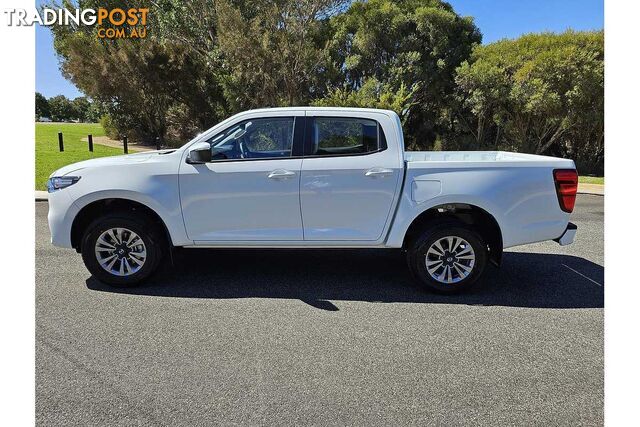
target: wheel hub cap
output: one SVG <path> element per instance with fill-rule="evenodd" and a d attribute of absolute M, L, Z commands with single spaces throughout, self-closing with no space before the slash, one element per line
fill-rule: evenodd
<path fill-rule="evenodd" d="M 435 241 L 428 249 L 425 258 L 425 265 L 430 276 L 435 280 L 441 283 L 448 284 L 455 284 L 467 278 L 471 273 L 475 264 L 475 253 L 472 247 L 465 239 L 455 236 L 446 236 Z"/>
<path fill-rule="evenodd" d="M 128 276 L 134 274 L 141 269 L 146 260 L 146 247 L 144 242 L 141 237 L 131 230 L 124 228 L 112 228 L 103 232 L 98 238 L 95 245 L 95 252 L 96 258 L 101 267 L 111 274 L 119 276 Z"/>

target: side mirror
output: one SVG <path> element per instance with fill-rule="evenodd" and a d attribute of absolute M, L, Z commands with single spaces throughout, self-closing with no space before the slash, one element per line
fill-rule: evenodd
<path fill-rule="evenodd" d="M 211 147 L 209 143 L 203 142 L 194 145 L 189 152 L 187 159 L 187 163 L 192 164 L 201 164 L 211 162 L 212 158 L 211 151 Z"/>

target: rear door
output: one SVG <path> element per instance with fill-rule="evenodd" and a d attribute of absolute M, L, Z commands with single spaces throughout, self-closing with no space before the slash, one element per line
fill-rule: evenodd
<path fill-rule="evenodd" d="M 335 111 L 324 113 L 320 111 L 308 111 L 305 135 L 305 150 L 301 173 L 300 198 L 305 241 L 376 241 L 382 238 L 383 232 L 390 218 L 404 164 L 399 160 L 397 146 L 388 146 L 386 133 L 392 133 L 392 121 L 386 116 L 381 114 Z"/>

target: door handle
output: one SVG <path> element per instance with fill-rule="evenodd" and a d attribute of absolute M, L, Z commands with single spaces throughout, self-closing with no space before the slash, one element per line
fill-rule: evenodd
<path fill-rule="evenodd" d="M 370 169 L 365 172 L 365 176 L 374 178 L 379 177 L 384 177 L 389 176 L 393 174 L 393 169 L 375 167 Z"/>
<path fill-rule="evenodd" d="M 290 178 L 296 175 L 295 172 L 283 169 L 278 169 L 269 173 L 267 176 L 270 179 L 285 179 Z"/>

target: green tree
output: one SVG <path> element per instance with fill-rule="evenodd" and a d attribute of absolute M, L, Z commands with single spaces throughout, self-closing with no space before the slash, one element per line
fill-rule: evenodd
<path fill-rule="evenodd" d="M 86 113 L 86 122 L 92 123 L 96 123 L 100 121 L 101 117 L 106 113 L 106 109 L 101 103 L 96 101 L 92 101 Z"/>
<path fill-rule="evenodd" d="M 544 33 L 526 35 L 514 40 L 505 40 L 476 48 L 470 60 L 461 65 L 457 71 L 458 97 L 458 109 L 455 120 L 460 133 L 471 137 L 448 142 L 451 148 L 491 148 L 570 157 L 576 159 L 582 171 L 603 173 L 604 144 L 604 32 L 580 32 L 568 31 L 561 34 Z M 459 147 L 460 141 L 467 141 L 466 147 Z"/>
<path fill-rule="evenodd" d="M 471 17 L 461 17 L 443 0 L 190 0 L 156 0 L 150 3 L 140 0 L 82 0 L 82 7 L 150 7 L 147 39 L 98 40 L 95 27 L 56 26 L 52 28 L 62 70 L 95 104 L 84 114 L 87 121 L 104 116 L 111 133 L 152 142 L 156 137 L 182 141 L 233 113 L 250 108 L 289 105 L 321 105 L 389 108 L 399 113 L 404 123 L 407 146 L 412 149 L 502 149 L 574 157 L 582 171 L 602 171 L 604 154 L 603 95 L 603 32 L 529 35 L 480 47 L 481 36 Z M 56 118 L 64 117 L 64 101 L 56 100 Z"/>
<path fill-rule="evenodd" d="M 449 124 L 446 118 L 455 90 L 455 69 L 464 61 L 468 59 L 474 46 L 480 44 L 481 36 L 472 19 L 458 16 L 448 3 L 438 0 L 372 0 L 354 2 L 346 13 L 336 16 L 332 21 L 334 35 L 331 48 L 336 67 L 344 72 L 343 82 L 355 91 L 361 90 L 369 79 L 373 78 L 393 91 L 405 87 L 411 91 L 410 109 L 406 115 L 406 129 L 409 145 L 424 149 L 431 147 L 440 133 L 444 132 Z"/>
<path fill-rule="evenodd" d="M 157 138 L 163 139 L 171 132 L 173 123 L 168 118 L 169 111 L 176 108 L 186 109 L 189 113 L 184 116 L 201 128 L 212 125 L 220 119 L 220 109 L 215 108 L 220 104 L 221 94 L 208 76 L 200 58 L 191 54 L 189 47 L 170 39 L 162 39 L 160 34 L 152 36 L 156 23 L 150 20 L 147 30 L 149 35 L 142 39 L 101 39 L 96 36 L 97 27 L 72 26 L 53 26 L 55 48 L 60 57 L 62 72 L 86 94 L 102 105 L 120 134 L 151 143 Z M 124 8 L 149 5 L 141 1 L 106 1 L 88 0 L 83 3 L 83 7 Z"/>
<path fill-rule="evenodd" d="M 77 97 L 72 101 L 71 101 L 73 109 L 73 117 L 81 122 L 86 122 L 89 109 L 91 104 L 87 98 L 83 96 Z"/>
<path fill-rule="evenodd" d="M 50 117 L 51 114 L 48 100 L 41 93 L 37 92 L 35 94 L 35 108 L 36 118 L 38 119 L 42 117 Z"/>
<path fill-rule="evenodd" d="M 347 87 L 332 89 L 325 97 L 315 101 L 311 104 L 318 106 L 352 107 L 361 108 L 375 108 L 391 110 L 396 112 L 403 120 L 413 105 L 413 99 L 416 89 L 411 90 L 402 84 L 398 90 L 393 89 L 390 85 L 380 83 L 374 78 L 367 79 L 359 90 L 353 90 Z"/>
<path fill-rule="evenodd" d="M 219 51 L 228 74 L 222 78 L 226 97 L 233 111 L 257 107 L 304 105 L 326 93 L 327 81 L 338 74 L 331 61 L 327 42 L 330 37 L 329 18 L 343 9 L 349 2 L 345 0 L 291 0 L 245 2 L 242 8 L 230 1 L 221 0 L 216 3 Z"/>
<path fill-rule="evenodd" d="M 350 0 L 220 0 L 215 2 L 200 0 L 185 2 L 178 0 L 159 0 L 154 3 L 158 11 L 157 25 L 163 39 L 177 40 L 202 60 L 211 81 L 217 83 L 223 90 L 224 105 L 227 115 L 248 108 L 284 105 L 306 104 L 325 93 L 327 88 L 327 77 L 338 75 L 331 62 L 327 47 L 327 41 L 331 36 L 329 18 L 345 9 Z"/>
<path fill-rule="evenodd" d="M 70 100 L 63 95 L 59 95 L 49 99 L 49 104 L 52 121 L 58 121 L 63 122 L 72 120 L 75 116 L 73 106 Z"/>

